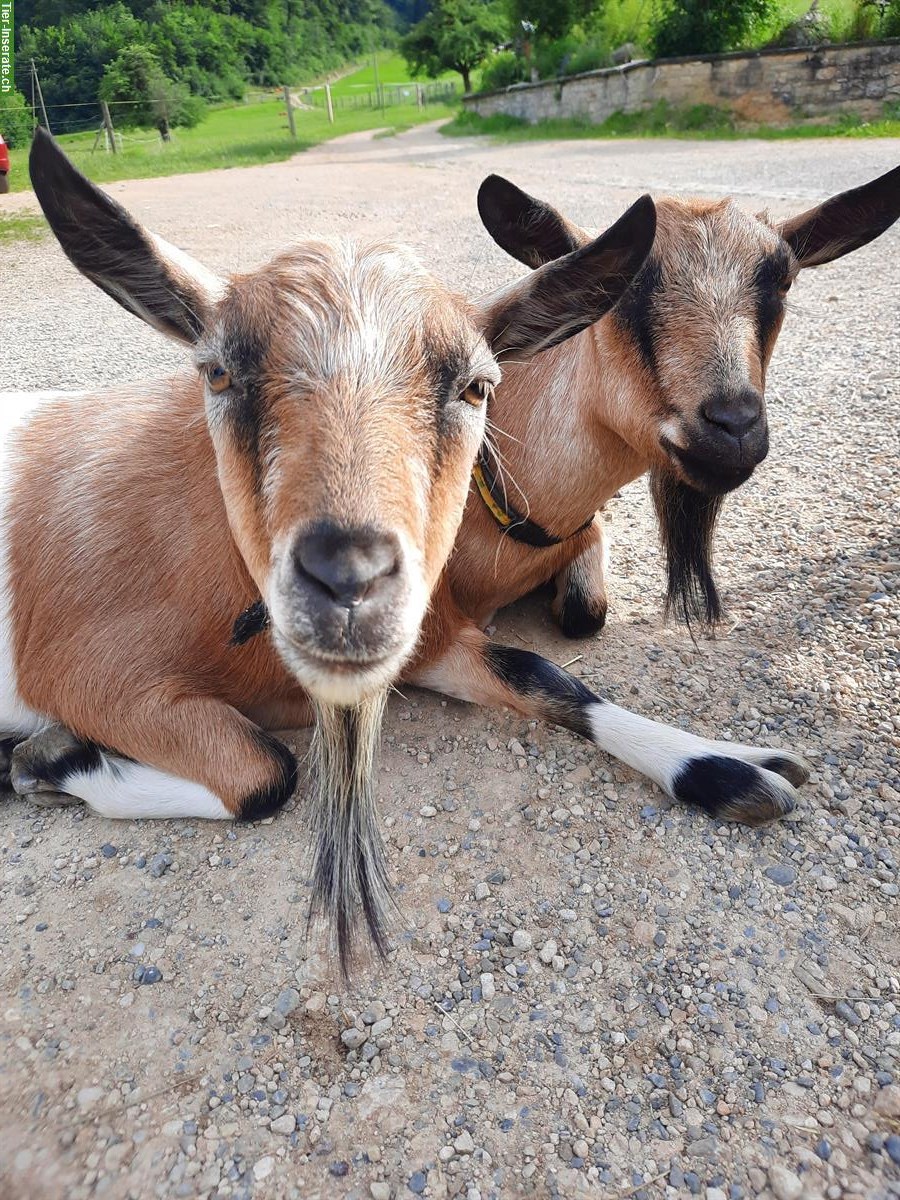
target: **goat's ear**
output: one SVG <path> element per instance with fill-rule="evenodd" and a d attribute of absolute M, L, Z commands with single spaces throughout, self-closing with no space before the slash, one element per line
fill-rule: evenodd
<path fill-rule="evenodd" d="M 535 268 L 561 257 L 587 244 L 590 240 L 588 235 L 567 220 L 553 207 L 529 195 L 502 177 L 492 174 L 485 179 L 479 189 L 477 200 L 478 210 L 485 228 L 498 245 L 510 255 L 526 265 Z"/>
<path fill-rule="evenodd" d="M 865 245 L 885 232 L 900 216 L 900 165 L 891 171 L 863 186 L 839 194 L 802 214 L 788 220 L 781 225 L 779 231 L 792 248 L 801 268 L 817 266 L 837 259 Z"/>
<path fill-rule="evenodd" d="M 165 334 L 193 344 L 197 341 L 211 308 L 223 289 L 223 283 L 204 267 L 137 224 L 127 211 L 78 172 L 49 134 L 39 127 L 32 143 L 29 162 L 32 185 L 46 217 L 64 252 L 79 270 L 125 308 Z"/>
<path fill-rule="evenodd" d="M 656 228 L 656 210 L 651 198 L 647 194 L 634 203 L 613 226 L 594 241 L 539 268 L 532 274 L 481 302 L 485 334 L 494 354 L 498 356 L 514 352 L 520 357 L 531 357 L 580 332 L 597 321 L 616 304 L 642 266 L 653 244 Z"/>

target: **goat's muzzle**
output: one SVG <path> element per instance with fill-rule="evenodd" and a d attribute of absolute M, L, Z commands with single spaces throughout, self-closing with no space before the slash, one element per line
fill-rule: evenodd
<path fill-rule="evenodd" d="M 297 533 L 278 570 L 273 620 L 276 643 L 303 685 L 324 703 L 352 704 L 393 678 L 412 646 L 424 609 L 402 541 L 395 533 L 369 525 L 353 526 L 322 518 Z"/>
<path fill-rule="evenodd" d="M 682 421 L 683 435 L 678 444 L 666 435 L 661 436 L 661 444 L 680 478 L 691 487 L 707 494 L 718 495 L 734 490 L 745 482 L 768 454 L 769 440 L 765 403 L 762 394 L 754 388 L 747 387 L 736 391 L 713 393 L 704 400 L 694 420 Z"/>

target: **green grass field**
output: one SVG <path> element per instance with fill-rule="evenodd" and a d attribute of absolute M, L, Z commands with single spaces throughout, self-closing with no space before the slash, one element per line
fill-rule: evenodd
<path fill-rule="evenodd" d="M 357 69 L 331 84 L 333 96 L 353 96 L 369 91 L 375 91 L 375 71 L 371 58 L 367 62 L 361 63 Z M 415 82 L 410 75 L 405 61 L 401 55 L 392 51 L 382 50 L 377 52 L 378 80 L 381 85 L 400 85 Z M 439 82 L 456 81 L 461 91 L 461 77 L 453 72 L 446 72 L 437 78 Z M 435 80 L 423 80 L 417 82 L 429 83 Z"/>
<path fill-rule="evenodd" d="M 280 161 L 331 138 L 364 130 L 408 128 L 423 122 L 453 116 L 454 109 L 446 105 L 430 105 L 420 110 L 414 103 L 389 106 L 383 113 L 376 109 L 336 110 L 334 125 L 330 125 L 322 108 L 295 110 L 296 141 L 290 137 L 284 100 L 271 100 L 233 108 L 212 109 L 202 123 L 192 129 L 175 129 L 171 143 L 165 145 L 153 130 L 124 130 L 121 153 L 114 155 L 101 149 L 91 152 L 95 137 L 93 132 L 61 136 L 59 142 L 85 175 L 98 182 L 150 177 Z M 11 151 L 11 192 L 28 189 L 27 156 L 21 151 Z"/>
<path fill-rule="evenodd" d="M 661 137 L 700 140 L 732 140 L 746 138 L 774 140 L 832 137 L 900 137 L 900 113 L 891 112 L 880 121 L 864 122 L 846 117 L 835 123 L 810 125 L 798 124 L 782 127 L 759 125 L 736 125 L 725 111 L 708 106 L 698 106 L 688 109 L 674 109 L 661 100 L 649 111 L 633 114 L 615 113 L 600 125 L 574 119 L 551 119 L 532 125 L 518 118 L 500 114 L 485 119 L 467 111 L 457 113 L 453 120 L 441 127 L 440 132 L 447 136 L 465 136 L 486 135 L 501 143 L 552 140 L 583 140 Z"/>

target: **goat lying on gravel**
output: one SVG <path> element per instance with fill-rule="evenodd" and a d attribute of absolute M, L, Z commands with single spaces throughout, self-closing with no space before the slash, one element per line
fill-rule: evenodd
<path fill-rule="evenodd" d="M 466 614 L 483 626 L 495 610 L 555 578 L 557 592 L 554 608 L 563 632 L 575 638 L 597 632 L 606 620 L 602 526 L 594 514 L 624 485 L 648 471 L 668 562 L 668 605 L 690 618 L 716 622 L 722 609 L 710 566 L 712 536 L 723 495 L 745 482 L 769 451 L 765 395 L 766 373 L 785 314 L 785 298 L 798 272 L 842 257 L 882 235 L 900 216 L 900 166 L 865 185 L 843 193 L 781 224 L 743 212 L 734 202 L 659 198 L 657 234 L 652 253 L 614 312 L 589 330 L 529 365 L 509 364 L 489 408 L 498 454 L 483 447 L 478 471 L 483 501 L 473 489 L 451 563 L 453 594 Z M 504 251 L 535 268 L 584 245 L 590 236 L 551 207 L 498 176 L 489 176 L 479 190 L 478 207 L 487 230 Z"/>
<path fill-rule="evenodd" d="M 711 541 L 723 494 L 745 482 L 769 449 L 764 393 L 767 369 L 785 312 L 785 297 L 798 271 L 837 259 L 878 237 L 900 216 L 900 167 L 864 186 L 847 192 L 780 224 L 745 214 L 731 201 L 658 200 L 658 229 L 652 253 L 616 309 L 593 327 L 527 365 L 509 364 L 489 406 L 493 443 L 484 443 L 448 572 L 451 597 L 428 615 L 418 658 L 406 677 L 440 692 L 481 704 L 500 705 L 565 726 L 655 780 L 669 795 L 721 817 L 757 824 L 790 810 L 808 770 L 796 755 L 706 740 L 647 720 L 599 699 L 575 678 L 534 654 L 490 643 L 482 631 L 494 611 L 555 578 L 557 589 L 555 607 L 561 627 L 569 636 L 586 636 L 602 628 L 606 613 L 601 522 L 594 515 L 623 485 L 649 470 L 668 564 L 668 605 L 690 618 L 718 619 L 721 607 L 710 567 Z M 548 206 L 494 175 L 482 184 L 478 204 L 485 226 L 502 248 L 534 268 L 583 245 L 589 236 Z"/>
<path fill-rule="evenodd" d="M 560 621 L 566 633 L 582 636 L 601 628 L 606 610 L 602 581 L 602 529 L 594 514 L 621 486 L 649 469 L 668 556 L 670 604 L 690 616 L 718 617 L 720 604 L 710 568 L 711 538 L 722 495 L 746 480 L 769 448 L 764 403 L 765 373 L 784 314 L 784 297 L 797 271 L 839 257 L 880 235 L 899 214 L 897 171 L 855 191 L 843 194 L 777 228 L 763 219 L 746 216 L 733 203 L 662 200 L 655 249 L 618 306 L 598 324 L 525 366 L 509 362 L 490 403 L 492 421 L 503 447 L 501 474 L 496 449 L 483 445 L 454 553 L 424 623 L 420 643 L 403 679 L 465 701 L 511 709 L 571 729 L 656 782 L 667 794 L 717 817 L 757 824 L 791 811 L 809 769 L 795 753 L 710 740 L 652 721 L 602 700 L 577 679 L 535 653 L 490 642 L 482 630 L 495 610 L 556 577 Z M 587 236 L 549 207 L 495 176 L 483 183 L 478 206 L 490 233 L 514 256 L 536 267 L 585 244 Z"/>
<path fill-rule="evenodd" d="M 118 302 L 157 329 L 193 347 L 196 371 L 96 394 L 10 394 L 0 397 L 3 453 L 0 657 L 0 730 L 14 743 L 11 780 L 19 793 L 64 792 L 113 817 L 261 818 L 282 807 L 296 786 L 295 756 L 268 731 L 315 723 L 317 777 L 315 897 L 334 921 L 343 966 L 351 953 L 351 917 L 361 906 L 376 944 L 383 945 L 382 907 L 387 890 L 381 838 L 373 815 L 372 768 L 385 692 L 407 661 L 460 522 L 473 463 L 484 429 L 486 399 L 499 378 L 496 355 L 529 356 L 591 325 L 611 307 L 644 261 L 654 237 L 655 209 L 647 197 L 637 203 L 606 235 L 475 307 L 435 282 L 406 249 L 321 241 L 299 243 L 256 272 L 223 282 L 137 225 L 123 209 L 76 171 L 48 135 L 38 131 L 31 153 L 32 181 L 48 221 L 74 265 Z M 262 596 L 271 623 L 267 637 L 248 640 Z"/>

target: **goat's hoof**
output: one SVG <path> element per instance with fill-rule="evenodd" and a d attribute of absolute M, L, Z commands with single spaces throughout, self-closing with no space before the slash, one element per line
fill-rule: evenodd
<path fill-rule="evenodd" d="M 602 630 L 606 622 L 608 611 L 608 606 L 605 598 L 594 598 L 590 603 L 583 597 L 574 598 L 568 596 L 561 598 L 557 597 L 550 606 L 563 635 L 572 639 L 582 639 L 594 636 Z"/>
<path fill-rule="evenodd" d="M 760 751 L 760 757 L 753 760 L 759 767 L 783 777 L 796 787 L 805 784 L 809 779 L 811 772 L 811 766 L 801 757 L 790 752 L 780 751 Z"/>
<path fill-rule="evenodd" d="M 759 781 L 743 794 L 724 801 L 716 808 L 715 816 L 720 819 L 733 821 L 750 826 L 763 825 L 787 816 L 795 809 L 798 796 L 792 784 L 783 777 L 767 770 L 758 770 Z"/>
<path fill-rule="evenodd" d="M 13 790 L 19 795 L 43 806 L 56 807 L 79 803 L 78 799 L 65 794 L 63 788 L 65 777 L 77 769 L 86 752 L 96 754 L 96 748 L 78 738 L 62 725 L 53 725 L 18 744 L 11 753 L 10 780 Z"/>
<path fill-rule="evenodd" d="M 0 742 L 0 790 L 10 790 L 12 786 L 10 776 L 12 756 L 15 749 L 21 738 L 11 737 L 1 737 Z"/>
<path fill-rule="evenodd" d="M 685 762 L 673 781 L 672 792 L 677 800 L 702 809 L 716 819 L 733 821 L 752 826 L 758 826 L 784 817 L 795 808 L 798 797 L 787 771 L 789 766 L 792 777 L 801 781 L 808 777 L 808 772 L 801 777 L 798 765 L 802 761 L 780 756 L 779 763 L 786 769 L 782 772 L 721 753 L 710 753 L 692 757 Z"/>
<path fill-rule="evenodd" d="M 82 804 L 84 802 L 78 798 L 62 792 L 48 790 L 38 790 L 31 792 L 15 792 L 20 798 L 35 806 L 43 808 L 63 808 Z"/>

